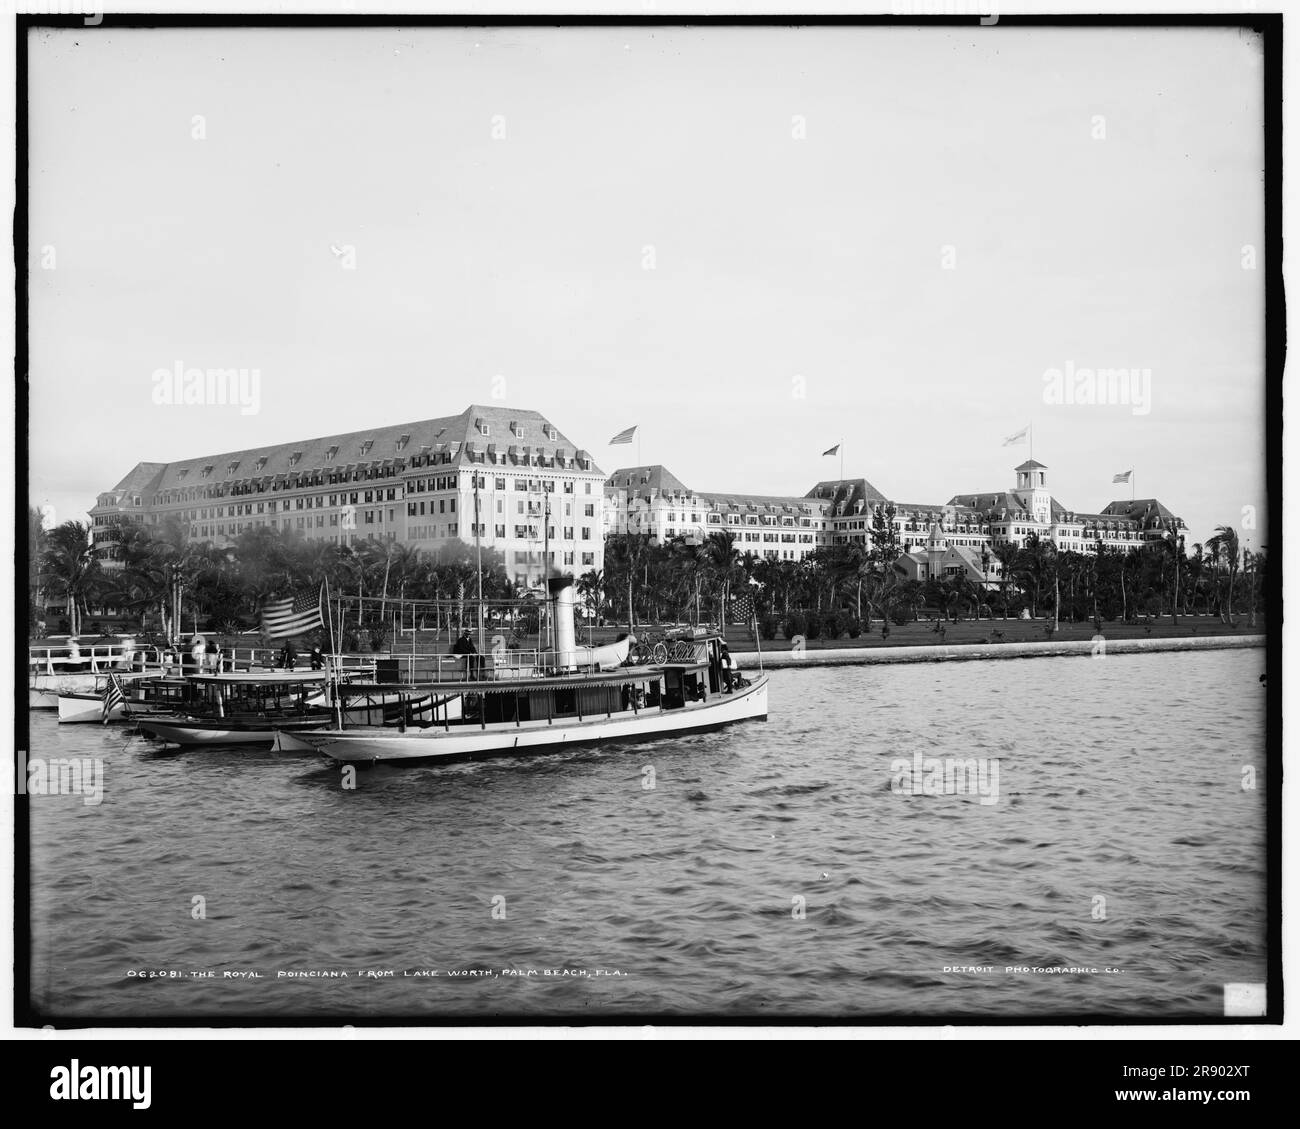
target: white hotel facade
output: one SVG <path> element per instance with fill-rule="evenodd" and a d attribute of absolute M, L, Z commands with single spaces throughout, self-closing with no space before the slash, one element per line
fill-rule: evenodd
<path fill-rule="evenodd" d="M 1047 484 L 1047 466 L 1031 459 L 1015 468 L 1015 488 L 977 494 L 957 494 L 944 503 L 910 503 L 891 500 L 864 478 L 820 481 L 804 496 L 772 496 L 692 491 L 661 465 L 620 468 L 605 481 L 606 533 L 642 533 L 661 543 L 679 535 L 697 541 L 716 529 L 731 529 L 737 550 L 775 559 L 800 560 L 818 547 L 861 542 L 869 548 L 874 518 L 894 508 L 893 523 L 902 552 L 926 555 L 937 539 L 969 562 L 982 561 L 986 552 L 1005 545 L 1023 546 L 1031 536 L 1053 541 L 1060 549 L 1095 554 L 1098 543 L 1109 549 L 1129 550 L 1184 529 L 1186 524 L 1156 499 L 1114 500 L 1097 513 L 1070 510 L 1052 496 Z"/>
<path fill-rule="evenodd" d="M 550 568 L 571 575 L 603 567 L 604 472 L 546 418 L 536 411 L 471 405 L 460 415 L 166 463 L 140 463 L 112 489 L 101 494 L 90 513 L 96 545 L 107 566 L 114 566 L 112 526 L 124 523 L 158 525 L 175 519 L 189 540 L 228 546 L 247 530 L 262 527 L 298 532 L 307 539 L 354 546 L 359 542 L 402 543 L 431 552 L 457 541 L 475 543 L 475 485 L 479 498 L 478 536 L 483 547 L 502 552 L 508 577 L 523 585 L 537 584 Z"/>

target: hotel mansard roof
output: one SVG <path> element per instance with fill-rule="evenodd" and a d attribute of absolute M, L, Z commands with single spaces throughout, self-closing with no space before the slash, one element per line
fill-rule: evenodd
<path fill-rule="evenodd" d="M 606 487 L 614 489 L 626 489 L 637 493 L 643 488 L 647 491 L 656 491 L 662 495 L 680 494 L 689 495 L 695 494 L 661 464 L 648 465 L 620 468 L 614 471 L 606 480 Z"/>
<path fill-rule="evenodd" d="M 111 491 L 152 495 L 196 486 L 383 466 L 406 467 L 419 455 L 437 456 L 440 466 L 552 466 L 579 469 L 577 460 L 590 461 L 584 473 L 601 473 L 585 450 L 578 448 L 537 411 L 473 404 L 458 415 L 360 430 L 346 433 L 192 458 L 169 463 L 140 463 Z M 496 463 L 479 456 L 496 454 Z"/>
<path fill-rule="evenodd" d="M 857 479 L 825 480 L 817 483 L 805 496 L 810 499 L 826 500 L 836 506 L 843 507 L 841 512 L 851 513 L 858 502 L 862 502 L 865 509 L 878 504 L 885 504 L 889 501 L 877 488 L 864 478 Z"/>
<path fill-rule="evenodd" d="M 1145 527 L 1166 528 L 1185 527 L 1185 523 L 1156 499 L 1136 499 L 1134 500 L 1119 500 L 1109 503 L 1098 517 L 1104 520 L 1113 520 L 1117 519 L 1134 521 Z"/>
<path fill-rule="evenodd" d="M 709 506 L 721 512 L 757 512 L 810 513 L 812 496 L 763 495 L 728 491 L 698 491 L 690 489 L 661 464 L 620 468 L 606 479 L 606 488 L 614 490 L 627 489 L 636 496 L 646 497 L 656 491 L 660 497 L 669 498 L 675 495 L 698 499 L 702 506 Z"/>

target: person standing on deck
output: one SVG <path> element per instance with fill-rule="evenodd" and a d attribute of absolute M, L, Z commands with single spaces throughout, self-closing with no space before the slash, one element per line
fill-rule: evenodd
<path fill-rule="evenodd" d="M 465 662 L 464 667 L 465 677 L 467 681 L 474 678 L 477 667 L 477 663 L 474 658 L 478 653 L 468 630 L 464 630 L 452 647 L 452 654 L 464 657 Z"/>

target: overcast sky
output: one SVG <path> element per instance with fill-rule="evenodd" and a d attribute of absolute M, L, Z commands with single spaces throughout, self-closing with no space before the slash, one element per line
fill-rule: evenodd
<path fill-rule="evenodd" d="M 637 446 L 606 447 L 614 432 L 639 423 L 641 461 L 664 463 L 693 489 L 801 494 L 840 467 L 820 452 L 843 440 L 845 470 L 901 501 L 942 503 L 956 493 L 1006 489 L 1029 448 L 1001 442 L 1028 423 L 1054 495 L 1069 508 L 1092 511 L 1129 494 L 1111 475 L 1134 468 L 1137 497 L 1155 496 L 1189 521 L 1192 541 L 1230 523 L 1256 548 L 1265 536 L 1262 53 L 1253 36 L 1221 30 L 690 29 L 35 31 L 30 41 L 31 500 L 76 518 L 133 466 L 459 412 L 494 399 L 545 413 L 607 472 L 636 460 Z M 155 404 L 155 371 L 173 367 L 258 370 L 258 408 Z M 1044 374 L 1069 367 L 1150 370 L 1150 404 L 1049 403 Z"/>

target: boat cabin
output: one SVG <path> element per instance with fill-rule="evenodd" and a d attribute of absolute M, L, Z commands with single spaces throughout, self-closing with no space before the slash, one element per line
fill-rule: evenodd
<path fill-rule="evenodd" d="M 302 671 L 279 671 L 275 672 L 230 672 L 191 675 L 187 680 L 195 694 L 190 703 L 191 708 L 197 705 L 219 718 L 243 715 L 265 716 L 307 712 L 312 705 L 319 704 L 328 675 L 324 672 Z"/>

